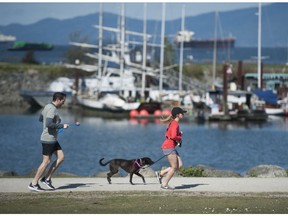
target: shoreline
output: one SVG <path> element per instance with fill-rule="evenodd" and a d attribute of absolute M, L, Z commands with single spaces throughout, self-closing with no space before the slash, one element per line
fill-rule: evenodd
<path fill-rule="evenodd" d="M 202 170 L 201 175 L 196 176 L 190 175 L 184 176 L 177 172 L 174 175 L 174 177 L 186 178 L 189 177 L 202 177 L 207 178 L 211 177 L 222 178 L 245 178 L 249 177 L 270 178 L 277 178 L 281 177 L 288 178 L 288 170 L 286 170 L 282 167 L 275 165 L 266 165 L 262 164 L 264 165 L 259 165 L 251 168 L 247 170 L 245 175 L 242 175 L 236 172 L 229 170 L 222 170 L 215 168 L 202 165 L 190 166 L 185 167 L 185 169 L 193 169 Z M 58 172 L 54 173 L 53 178 L 71 178 L 75 177 L 84 178 L 106 178 L 107 171 L 98 172 L 91 176 L 80 176 L 73 173 L 65 172 Z M 36 170 L 34 169 L 24 175 L 19 175 L 14 171 L 10 171 L 0 170 L 0 178 L 9 178 L 13 177 L 20 178 L 33 178 L 35 174 Z M 145 177 L 155 177 L 155 171 L 151 168 L 145 168 L 139 172 Z M 121 175 L 120 172 L 113 177 L 119 177 L 124 178 L 130 175 L 129 174 Z"/>

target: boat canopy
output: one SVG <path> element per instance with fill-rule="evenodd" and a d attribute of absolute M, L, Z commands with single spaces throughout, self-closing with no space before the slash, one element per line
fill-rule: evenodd
<path fill-rule="evenodd" d="M 288 80 L 288 74 L 284 73 L 264 73 L 263 75 L 263 79 L 266 80 Z M 256 79 L 254 80 L 258 79 L 258 73 L 246 73 L 245 75 L 245 79 Z"/>
<path fill-rule="evenodd" d="M 277 105 L 277 95 L 271 90 L 258 90 L 260 89 L 253 91 L 254 94 L 261 99 L 268 103 L 272 104 Z"/>

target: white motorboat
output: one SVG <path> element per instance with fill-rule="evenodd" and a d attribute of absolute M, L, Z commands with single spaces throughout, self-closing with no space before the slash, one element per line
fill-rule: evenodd
<path fill-rule="evenodd" d="M 97 111 L 116 112 L 128 112 L 130 111 L 138 108 L 140 104 L 139 102 L 128 102 L 126 101 L 117 94 L 108 94 L 110 93 L 106 94 L 102 97 L 98 98 L 95 96 L 87 96 L 83 95 L 77 96 L 77 98 L 78 104 L 86 108 L 88 108 Z"/>

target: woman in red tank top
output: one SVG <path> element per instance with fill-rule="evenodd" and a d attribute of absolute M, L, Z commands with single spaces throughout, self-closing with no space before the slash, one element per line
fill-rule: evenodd
<path fill-rule="evenodd" d="M 169 122 L 169 125 L 167 129 L 166 128 L 165 139 L 161 148 L 162 148 L 164 155 L 166 155 L 167 159 L 171 166 L 159 172 L 156 172 L 157 177 L 161 185 L 162 190 L 163 189 L 175 189 L 168 185 L 169 182 L 173 176 L 175 172 L 176 171 L 181 168 L 183 163 L 179 154 L 176 149 L 177 146 L 181 146 L 182 138 L 182 133 L 179 128 L 179 120 L 183 118 L 184 114 L 184 113 L 188 112 L 186 111 L 179 107 L 174 107 L 171 112 L 171 115 L 166 119 L 162 121 L 167 122 Z M 162 178 L 164 177 L 165 175 L 165 177 L 162 182 Z"/>

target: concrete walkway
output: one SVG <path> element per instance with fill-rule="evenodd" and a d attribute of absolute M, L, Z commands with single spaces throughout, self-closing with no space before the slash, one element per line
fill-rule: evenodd
<path fill-rule="evenodd" d="M 195 177 L 173 177 L 170 185 L 175 187 L 175 191 L 208 192 L 220 192 L 243 193 L 278 192 L 288 193 L 288 178 L 214 178 L 207 177 L 205 178 Z M 161 191 L 159 181 L 155 178 L 146 178 L 147 185 L 143 185 L 142 180 L 138 177 L 134 175 L 133 181 L 136 185 L 130 185 L 128 177 L 118 177 L 112 178 L 112 184 L 108 184 L 106 178 L 85 177 L 71 178 L 60 178 L 56 177 L 52 179 L 57 192 L 96 191 Z M 30 178 L 0 178 L 0 192 L 30 192 L 28 186 L 32 179 Z M 46 188 L 42 183 L 39 183 L 41 187 Z"/>

